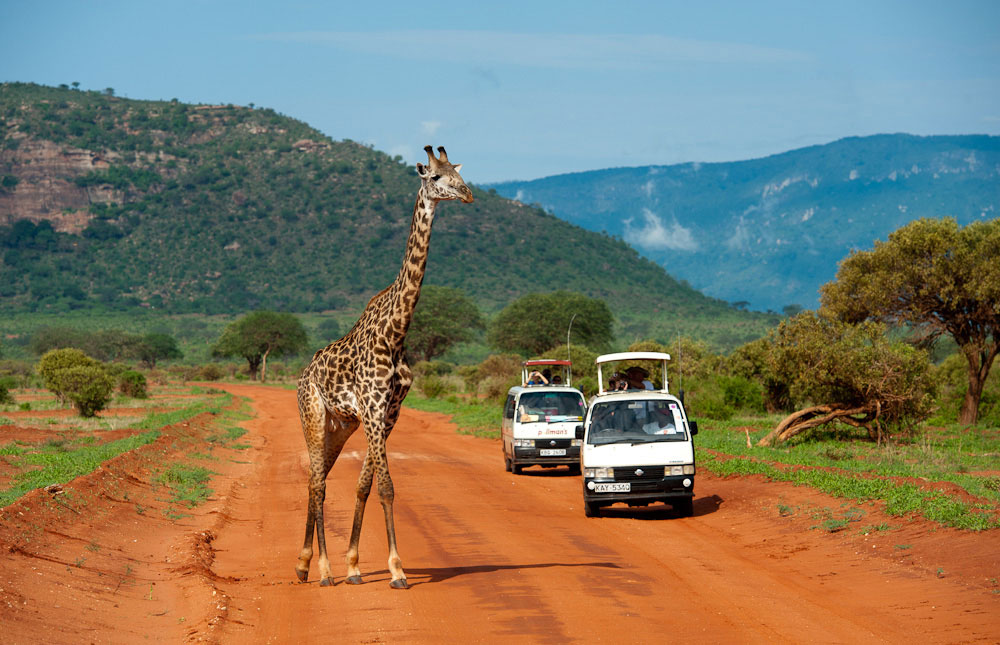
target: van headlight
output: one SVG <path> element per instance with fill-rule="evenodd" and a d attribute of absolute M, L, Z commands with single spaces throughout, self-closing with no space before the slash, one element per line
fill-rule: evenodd
<path fill-rule="evenodd" d="M 614 477 L 614 469 L 609 467 L 600 467 L 596 468 L 584 468 L 584 476 L 588 478 L 613 479 Z"/>
<path fill-rule="evenodd" d="M 535 439 L 513 439 L 513 446 L 516 448 L 535 448 Z"/>
<path fill-rule="evenodd" d="M 687 464 L 683 465 L 677 465 L 669 467 L 669 475 L 675 476 L 684 475 L 691 475 L 695 474 L 695 468 L 693 464 Z"/>
<path fill-rule="evenodd" d="M 578 447 L 582 445 L 582 439 L 575 439 L 575 438 L 571 440 L 571 446 Z"/>

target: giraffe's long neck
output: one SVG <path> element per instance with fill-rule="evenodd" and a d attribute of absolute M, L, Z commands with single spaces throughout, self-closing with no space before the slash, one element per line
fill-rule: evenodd
<path fill-rule="evenodd" d="M 390 295 L 392 303 L 391 320 L 387 331 L 391 341 L 402 342 L 409 327 L 419 296 L 427 262 L 432 225 L 434 217 L 436 202 L 428 197 L 422 186 L 418 193 L 415 205 L 403 263 L 397 278 L 390 287 Z"/>

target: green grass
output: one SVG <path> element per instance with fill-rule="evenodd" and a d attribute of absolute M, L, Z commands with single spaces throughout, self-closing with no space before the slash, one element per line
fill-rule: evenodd
<path fill-rule="evenodd" d="M 201 466 L 188 464 L 174 463 L 154 479 L 156 483 L 167 486 L 173 492 L 170 502 L 192 508 L 204 502 L 212 494 L 213 490 L 207 486 L 213 472 Z"/>
<path fill-rule="evenodd" d="M 77 477 L 91 472 L 102 463 L 118 455 L 155 441 L 160 435 L 159 429 L 146 432 L 96 446 L 81 446 L 71 450 L 61 446 L 43 446 L 33 452 L 25 451 L 21 453 L 17 465 L 27 469 L 14 478 L 14 484 L 0 493 L 0 507 L 8 505 L 29 491 L 53 484 L 63 484 Z"/>
<path fill-rule="evenodd" d="M 466 402 L 453 395 L 441 398 L 429 399 L 412 390 L 403 403 L 408 407 L 424 411 L 441 413 L 451 415 L 451 421 L 457 425 L 459 433 L 494 439 L 499 439 L 502 416 L 502 404 L 490 402 Z"/>
<path fill-rule="evenodd" d="M 984 511 L 990 509 L 971 505 L 941 492 L 924 490 L 913 484 L 861 476 L 859 472 L 784 468 L 768 462 L 747 458 L 721 459 L 703 449 L 697 448 L 698 466 L 720 476 L 742 475 L 760 475 L 772 481 L 786 481 L 796 485 L 807 486 L 839 498 L 862 502 L 885 501 L 887 513 L 896 517 L 916 513 L 942 525 L 969 530 L 980 530 L 1000 528 L 1000 523 Z M 759 451 L 758 458 L 771 460 L 773 451 Z"/>
<path fill-rule="evenodd" d="M 91 472 L 102 463 L 119 455 L 155 441 L 160 436 L 162 427 L 186 421 L 205 412 L 219 415 L 231 399 L 230 395 L 197 401 L 177 410 L 150 414 L 127 427 L 138 431 L 135 435 L 98 445 L 89 437 L 51 439 L 42 444 L 35 446 L 15 442 L 0 446 L 0 455 L 7 455 L 10 463 L 22 471 L 13 478 L 13 484 L 0 492 L 0 507 L 8 505 L 29 491 L 53 484 L 64 484 L 77 477 Z"/>

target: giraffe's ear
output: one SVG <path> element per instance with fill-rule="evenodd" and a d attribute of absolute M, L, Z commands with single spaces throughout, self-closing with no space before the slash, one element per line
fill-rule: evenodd
<path fill-rule="evenodd" d="M 454 165 L 453 168 L 455 172 L 460 172 L 462 167 L 462 166 L 461 162 L 460 164 Z"/>
<path fill-rule="evenodd" d="M 421 163 L 417 162 L 416 165 L 417 175 L 423 178 L 427 177 L 429 173 L 429 169 Z"/>

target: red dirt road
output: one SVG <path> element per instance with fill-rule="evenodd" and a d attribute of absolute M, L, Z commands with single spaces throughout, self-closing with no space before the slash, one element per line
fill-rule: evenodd
<path fill-rule="evenodd" d="M 558 470 L 505 474 L 498 442 L 460 435 L 444 416 L 405 410 L 389 442 L 399 548 L 411 590 L 390 589 L 384 525 L 376 493 L 369 500 L 360 552 L 365 585 L 345 585 L 343 564 L 363 446 L 362 432 L 351 439 L 327 480 L 326 525 L 336 583 L 331 589 L 319 587 L 315 559 L 308 584 L 297 584 L 294 569 L 304 530 L 307 463 L 292 390 L 244 385 L 216 386 L 250 398 L 258 417 L 245 423 L 250 450 L 220 452 L 210 500 L 176 521 L 162 515 L 163 502 L 149 485 L 149 462 L 126 458 L 67 485 L 87 506 L 69 510 L 40 490 L 0 512 L 0 641 L 7 643 L 116 643 L 197 641 L 243 643 L 638 642 L 686 641 L 720 643 L 1000 643 L 1000 538 L 997 531 L 973 534 L 882 516 L 874 505 L 864 506 L 865 518 L 839 534 L 811 528 L 820 509 L 840 510 L 843 502 L 788 485 L 698 475 L 694 518 L 678 518 L 670 511 L 611 509 L 601 518 L 584 518 L 579 479 Z M 166 456 L 184 440 L 169 437 L 155 446 Z M 884 521 L 895 528 L 863 535 L 860 527 Z M 791 517 L 780 517 L 777 505 L 797 509 Z"/>

